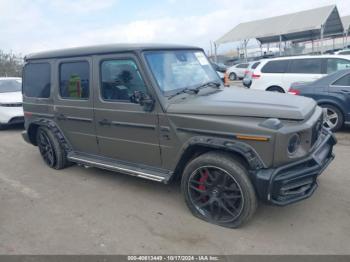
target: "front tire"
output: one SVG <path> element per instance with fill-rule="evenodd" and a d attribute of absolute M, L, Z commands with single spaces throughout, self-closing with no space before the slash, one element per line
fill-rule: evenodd
<path fill-rule="evenodd" d="M 48 166 L 52 168 L 57 170 L 65 168 L 68 164 L 65 151 L 60 144 L 58 140 L 55 136 L 52 131 L 51 131 L 46 127 L 39 127 L 37 131 L 37 134 L 36 139 L 39 150 L 44 161 Z"/>
<path fill-rule="evenodd" d="M 202 155 L 191 161 L 185 168 L 182 178 L 181 186 L 185 201 L 194 216 L 211 223 L 222 226 L 232 228 L 237 228 L 250 219 L 254 213 L 257 207 L 257 200 L 254 188 L 249 178 L 247 169 L 238 161 L 228 154 L 219 152 L 210 152 Z"/>

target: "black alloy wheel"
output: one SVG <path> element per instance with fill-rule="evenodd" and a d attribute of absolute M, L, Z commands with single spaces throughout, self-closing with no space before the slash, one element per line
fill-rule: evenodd
<path fill-rule="evenodd" d="M 243 209 L 244 204 L 244 200 L 241 188 L 235 179 L 228 172 L 221 168 L 213 166 L 204 166 L 195 170 L 190 176 L 188 186 L 188 191 L 190 200 L 199 213 L 208 220 L 216 224 L 228 223 L 236 220 L 240 215 Z"/>
<path fill-rule="evenodd" d="M 57 161 L 57 157 L 52 143 L 49 137 L 45 131 L 46 130 L 40 129 L 38 131 L 37 143 L 38 143 L 39 150 L 45 162 L 49 167 L 53 167 L 55 166 Z"/>

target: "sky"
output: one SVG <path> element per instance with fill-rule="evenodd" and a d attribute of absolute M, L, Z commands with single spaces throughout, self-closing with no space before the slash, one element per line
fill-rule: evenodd
<path fill-rule="evenodd" d="M 235 26 L 240 23 L 327 5 L 336 4 L 341 16 L 350 14 L 350 0 L 231 0 L 147 0 L 25 0 L 0 0 L 0 50 L 11 51 L 18 54 L 24 55 L 29 53 L 53 49 L 100 44 L 117 43 L 167 43 L 186 44 L 203 47 L 206 51 L 210 49 L 210 41 L 216 40 Z"/>

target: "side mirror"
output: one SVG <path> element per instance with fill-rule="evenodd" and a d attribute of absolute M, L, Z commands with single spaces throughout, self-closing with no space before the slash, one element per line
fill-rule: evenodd
<path fill-rule="evenodd" d="M 153 98 L 150 95 L 146 94 L 142 91 L 134 91 L 134 92 L 131 98 L 131 102 L 138 104 L 139 104 L 143 107 L 145 111 L 152 111 L 154 107 L 155 102 Z"/>

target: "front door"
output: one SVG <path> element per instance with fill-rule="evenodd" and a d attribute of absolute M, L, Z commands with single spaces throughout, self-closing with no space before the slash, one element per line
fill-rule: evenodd
<path fill-rule="evenodd" d="M 145 78 L 138 61 L 137 57 L 132 54 L 121 54 L 119 55 L 112 55 L 96 56 L 94 59 L 95 68 L 99 68 L 95 92 L 95 113 L 97 137 L 99 146 L 100 154 L 103 156 L 123 161 L 151 166 L 161 166 L 160 150 L 158 136 L 158 126 L 157 109 L 150 112 L 145 111 L 143 107 L 132 102 L 132 97 L 135 92 L 142 92 L 149 94 Z"/>
<path fill-rule="evenodd" d="M 80 57 L 78 58 L 61 59 L 56 61 L 54 73 L 55 96 L 54 108 L 55 120 L 72 146 L 74 151 L 94 154 L 98 154 L 98 149 L 95 130 L 93 106 L 92 79 L 92 59 L 89 57 Z"/>

